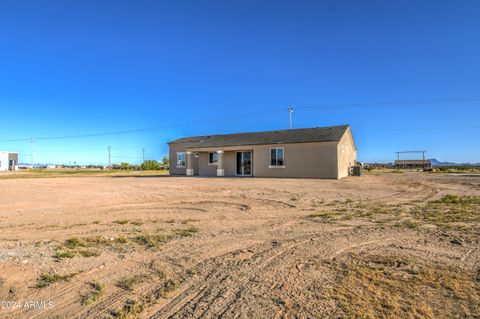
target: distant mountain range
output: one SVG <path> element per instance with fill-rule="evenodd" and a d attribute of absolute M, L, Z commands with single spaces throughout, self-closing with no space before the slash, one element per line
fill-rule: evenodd
<path fill-rule="evenodd" d="M 436 159 L 430 159 L 432 166 L 480 166 L 480 163 L 461 163 L 447 162 L 443 162 Z"/>
<path fill-rule="evenodd" d="M 430 160 L 432 164 L 432 166 L 480 166 L 480 163 L 463 163 L 447 162 L 443 162 L 434 158 L 432 159 L 427 159 L 425 160 Z M 389 165 L 391 166 L 395 164 L 392 162 L 371 162 L 367 164 L 378 165 Z"/>

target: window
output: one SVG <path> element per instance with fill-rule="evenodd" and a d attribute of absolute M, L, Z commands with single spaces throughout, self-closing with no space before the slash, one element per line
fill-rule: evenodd
<path fill-rule="evenodd" d="M 214 165 L 212 164 L 217 164 L 218 162 L 218 153 L 214 152 L 210 152 L 212 153 L 209 153 L 209 162 L 207 163 Z"/>
<path fill-rule="evenodd" d="M 284 149 L 283 147 L 281 148 L 274 148 L 270 149 L 271 155 L 271 161 L 270 166 L 275 167 L 283 167 L 284 165 Z"/>
<path fill-rule="evenodd" d="M 177 155 L 177 167 L 185 167 L 186 165 L 186 153 L 184 152 L 178 152 Z"/>

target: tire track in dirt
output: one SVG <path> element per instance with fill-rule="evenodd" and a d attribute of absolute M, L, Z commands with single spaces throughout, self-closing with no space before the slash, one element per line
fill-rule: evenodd
<path fill-rule="evenodd" d="M 346 231 L 352 231 L 348 226 L 337 229 L 333 229 L 327 233 L 317 234 L 313 233 L 277 244 L 267 243 L 246 248 L 248 252 L 252 251 L 250 258 L 235 262 L 234 257 L 244 251 L 245 249 L 220 256 L 208 260 L 196 266 L 197 271 L 201 271 L 201 267 L 208 269 L 205 274 L 181 290 L 167 303 L 163 305 L 157 312 L 150 316 L 151 319 L 181 317 L 206 317 L 211 316 L 220 317 L 233 308 L 239 297 L 246 289 L 252 290 L 256 286 L 251 284 L 255 279 L 275 272 L 275 267 L 279 264 L 285 266 L 291 263 L 296 250 L 301 251 L 301 255 L 315 247 L 323 259 L 358 247 L 381 244 L 386 244 L 396 238 L 380 238 L 376 240 L 370 240 L 373 234 L 367 234 L 368 239 L 355 245 L 347 245 L 351 240 L 342 240 L 347 247 L 333 250 L 331 246 L 319 247 L 318 241 L 327 237 L 331 242 L 333 238 L 344 237 Z M 333 236 L 330 232 L 337 232 Z"/>
<path fill-rule="evenodd" d="M 141 286 L 136 287 L 134 291 L 130 292 L 121 290 L 111 295 L 107 296 L 107 298 L 98 303 L 97 303 L 87 310 L 74 317 L 76 318 L 103 318 L 109 311 L 116 309 L 117 305 L 122 305 L 128 298 L 135 295 L 140 296 L 146 296 L 153 293 L 163 285 L 159 282 L 163 280 L 156 281 L 152 279 L 151 283 Z M 151 262 L 160 258 L 164 259 L 168 263 L 170 267 L 177 270 L 177 272 L 183 273 L 186 272 L 186 268 L 180 263 L 174 259 L 166 255 L 166 252 L 158 252 L 156 257 L 150 257 L 149 262 Z"/>
<path fill-rule="evenodd" d="M 54 297 L 49 299 L 53 301 L 55 305 L 55 309 L 46 309 L 42 311 L 38 312 L 38 310 L 31 310 L 37 312 L 33 315 L 28 317 L 28 318 L 32 319 L 40 317 L 43 315 L 48 313 L 48 316 L 50 316 L 54 313 L 60 312 L 67 307 L 72 305 L 72 300 L 78 300 L 80 296 L 73 292 L 78 292 L 85 285 L 85 281 L 80 282 L 75 284 L 71 284 L 62 289 L 56 290 L 54 292 Z M 114 282 L 117 278 L 114 274 L 110 273 L 106 273 L 103 275 L 96 275 L 96 273 L 100 272 L 100 269 L 93 269 L 81 275 L 84 277 L 91 278 L 95 278 L 95 281 L 99 281 L 105 284 L 110 284 Z M 123 268 L 127 271 L 130 270 L 127 268 Z M 129 263 L 126 260 L 125 263 Z M 118 291 L 121 293 L 123 291 Z"/>
<path fill-rule="evenodd" d="M 353 222 L 343 222 L 344 228 L 331 229 L 341 225 L 319 219 L 312 224 L 303 219 L 311 210 L 310 201 L 329 202 L 351 199 L 360 201 L 381 199 L 387 203 L 416 205 L 442 194 L 470 194 L 472 186 L 437 187 L 433 178 L 406 175 L 387 178 L 384 186 L 372 177 L 330 182 L 324 181 L 276 181 L 272 189 L 270 181 L 257 180 L 243 184 L 245 180 L 236 181 L 234 185 L 223 181 L 192 189 L 193 183 L 183 187 L 161 187 L 156 183 L 147 183 L 140 187 L 144 180 L 133 179 L 119 189 L 112 190 L 110 181 L 108 185 L 101 184 L 94 190 L 84 187 L 87 183 L 74 184 L 76 192 L 83 195 L 79 200 L 72 191 L 67 192 L 64 205 L 53 206 L 52 211 L 45 215 L 61 225 L 76 217 L 81 210 L 86 214 L 80 222 L 89 223 L 79 229 L 67 227 L 47 237 L 59 240 L 72 236 L 95 235 L 100 231 L 122 232 L 128 227 L 113 225 L 109 218 L 139 218 L 145 226 L 129 225 L 132 230 L 143 229 L 149 231 L 160 225 L 161 219 L 198 214 L 202 218 L 195 221 L 203 233 L 197 238 L 162 246 L 161 250 L 139 252 L 130 258 L 130 253 L 116 255 L 102 254 L 101 260 L 108 266 L 101 271 L 96 259 L 83 260 L 76 259 L 55 264 L 50 258 L 50 254 L 23 258 L 29 260 L 30 279 L 22 281 L 24 289 L 18 294 L 19 298 L 54 298 L 56 305 L 54 309 L 40 313 L 35 310 L 15 314 L 1 313 L 12 318 L 53 318 L 57 317 L 102 318 L 109 315 L 110 309 L 119 309 L 127 298 L 139 299 L 162 287 L 162 279 L 154 277 L 134 286 L 133 292 L 114 287 L 120 278 L 149 271 L 142 262 L 160 259 L 170 269 L 174 269 L 172 279 L 178 280 L 179 287 L 173 297 L 156 299 L 154 304 L 148 304 L 139 317 L 250 317 L 258 309 L 258 317 L 289 317 L 294 315 L 317 317 L 311 291 L 319 287 L 311 282 L 315 276 L 322 278 L 313 268 L 326 269 L 319 261 L 335 263 L 339 260 L 348 259 L 350 250 L 355 254 L 372 253 L 413 254 L 418 257 L 426 253 L 443 261 L 451 259 L 455 266 L 478 269 L 479 252 L 473 245 L 451 246 L 449 242 L 427 243 L 428 236 L 423 229 L 417 232 L 393 229 L 387 224 L 369 226 Z M 40 270 L 54 271 L 63 274 L 80 271 L 85 270 L 68 283 L 56 283 L 46 289 L 38 290 L 25 287 L 35 281 Z M 30 237 L 35 233 L 44 233 L 38 226 L 29 231 L 27 225 L 17 224 L 4 212 L 6 229 L 5 239 L 20 238 L 28 245 L 38 238 L 43 240 L 45 235 Z M 88 306 L 80 306 L 80 298 L 89 280 L 101 282 L 109 287 L 99 301 Z M 36 201 L 31 200 L 30 216 L 37 216 Z M 94 208 L 92 201 L 84 202 L 84 192 L 98 201 Z M 291 308 L 296 299 L 301 300 L 306 308 Z M 9 262 L 10 274 L 15 274 L 16 262 Z M 29 251 L 23 243 L 16 249 L 22 252 Z M 99 227 L 93 225 L 98 217 L 103 219 Z M 71 190 L 70 184 L 53 186 Z M 265 305 L 269 302 L 270 312 L 265 316 Z M 17 285 L 15 276 L 10 276 L 9 281 Z M 56 193 L 51 199 L 55 202 L 60 198 Z M 15 207 L 6 205 L 7 210 L 16 211 Z M 416 239 L 404 238 L 405 234 L 409 234 Z M 337 261 L 323 260 L 338 257 Z M 306 190 L 300 196 L 298 190 Z M 287 187 L 295 192 L 286 192 Z"/>
<path fill-rule="evenodd" d="M 54 296 L 51 300 L 55 302 L 55 309 L 47 309 L 39 312 L 32 310 L 28 312 L 36 312 L 28 318 L 41 318 L 48 314 L 49 316 L 55 314 L 62 313 L 62 310 L 71 306 L 79 300 L 79 296 L 76 292 L 80 290 L 85 284 L 85 282 L 78 282 L 80 283 L 71 284 L 62 289 L 56 290 Z M 125 301 L 131 294 L 131 292 L 119 290 L 108 296 L 106 299 L 88 309 L 80 311 L 74 318 L 100 318 L 111 310 L 115 309 L 118 305 Z M 97 273 L 102 271 L 98 269 L 92 269 L 86 273 L 82 273 L 82 277 L 92 278 L 105 284 L 113 284 L 118 278 L 114 277 L 109 280 L 105 279 L 113 276 L 111 274 L 99 275 Z M 145 294 L 154 291 L 159 287 L 158 283 L 153 283 L 150 285 L 142 287 L 141 291 Z M 122 269 L 122 272 L 128 271 L 128 269 L 118 264 L 116 268 Z M 129 260 L 125 260 L 121 264 L 129 264 Z M 180 264 L 176 263 L 178 267 Z"/>

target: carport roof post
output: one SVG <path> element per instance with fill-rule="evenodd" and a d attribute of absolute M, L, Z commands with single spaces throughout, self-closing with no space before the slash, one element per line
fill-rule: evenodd
<path fill-rule="evenodd" d="M 223 176 L 225 175 L 223 163 L 223 155 L 224 151 L 222 150 L 218 150 L 216 151 L 218 155 L 217 162 L 217 176 Z"/>
<path fill-rule="evenodd" d="M 193 176 L 194 174 L 193 164 L 192 153 L 191 151 L 187 151 L 186 154 L 186 175 L 189 176 Z"/>

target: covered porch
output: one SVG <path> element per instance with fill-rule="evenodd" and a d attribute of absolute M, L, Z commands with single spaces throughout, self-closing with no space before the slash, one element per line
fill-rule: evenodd
<path fill-rule="evenodd" d="M 227 176 L 253 176 L 253 150 L 229 149 L 186 149 L 186 175 L 189 176 L 197 175 L 204 176 L 216 176 L 220 177 Z"/>

